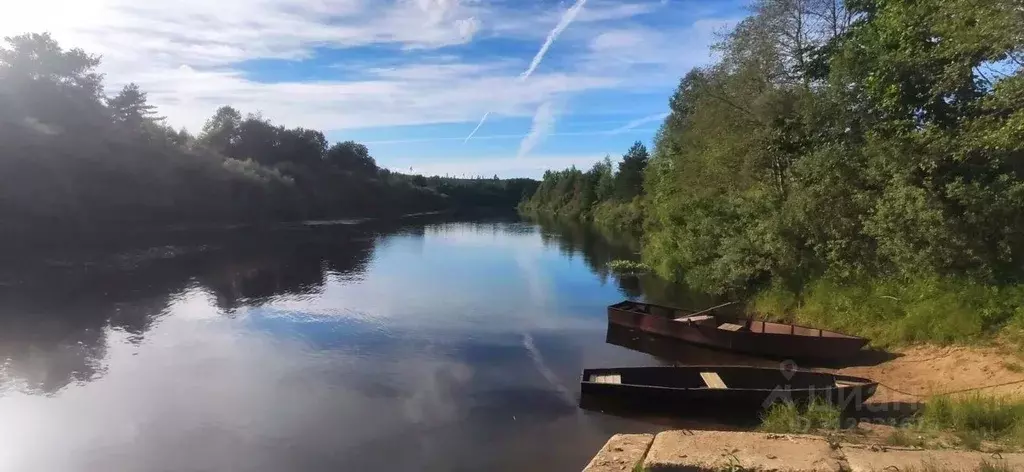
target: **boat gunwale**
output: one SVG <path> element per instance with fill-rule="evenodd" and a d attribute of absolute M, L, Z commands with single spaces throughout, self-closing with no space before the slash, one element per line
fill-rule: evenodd
<path fill-rule="evenodd" d="M 784 323 L 754 319 L 753 317 L 730 317 L 725 314 L 725 317 L 737 320 L 758 321 L 780 325 L 789 326 L 810 330 L 817 330 L 823 333 L 830 333 L 837 336 L 812 335 L 795 333 L 771 333 L 747 331 L 736 332 L 761 336 L 788 336 L 786 337 L 798 336 L 802 338 L 822 338 L 826 339 L 833 338 L 848 339 L 864 341 L 865 345 L 869 340 L 866 338 L 831 330 L 818 328 L 792 323 Z M 645 313 L 620 307 L 620 305 L 628 303 L 640 305 L 654 306 L 673 310 L 691 315 L 700 312 L 664 305 L 642 302 L 635 302 L 627 300 L 608 306 L 608 309 L 615 309 L 623 312 L 647 316 L 654 316 L 662 318 L 670 318 L 667 316 L 651 313 Z M 699 330 L 704 329 L 708 330 L 713 329 L 718 329 L 699 325 L 691 325 L 691 327 Z M 708 314 L 715 314 L 714 309 Z"/>
<path fill-rule="evenodd" d="M 643 384 L 629 384 L 625 383 L 609 384 L 588 381 L 588 372 L 601 371 L 616 371 L 632 369 L 692 369 L 696 370 L 703 369 L 712 370 L 726 368 L 734 368 L 764 370 L 775 370 L 775 368 L 737 365 L 686 365 L 684 366 L 652 366 L 605 368 L 584 368 L 580 377 L 581 384 L 598 385 L 613 387 L 635 387 L 677 391 L 724 391 L 763 392 L 800 392 L 813 391 L 824 392 L 834 390 L 839 391 L 878 386 L 878 382 L 866 378 L 828 372 L 802 369 L 797 369 L 793 373 L 805 373 L 831 375 L 834 380 L 848 380 L 857 381 L 856 385 L 837 386 L 834 384 L 827 387 L 781 389 L 777 387 L 771 388 L 748 388 L 728 387 L 724 389 L 717 389 L 706 387 L 671 387 Z"/>

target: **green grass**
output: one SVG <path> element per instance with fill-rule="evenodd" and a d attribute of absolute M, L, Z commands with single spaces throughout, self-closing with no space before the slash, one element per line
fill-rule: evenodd
<path fill-rule="evenodd" d="M 751 309 L 768 318 L 793 320 L 802 324 L 820 326 L 867 337 L 877 346 L 889 346 L 919 342 L 970 344 L 989 341 L 996 333 L 1024 333 L 1024 284 L 999 286 L 979 284 L 962 279 L 938 278 L 917 278 L 909 280 L 890 278 L 844 282 L 826 278 L 808 283 L 799 293 L 775 285 L 757 294 L 752 300 Z"/>
<path fill-rule="evenodd" d="M 625 260 L 614 260 L 608 263 L 608 267 L 611 271 L 622 274 L 629 274 L 644 273 L 650 271 L 650 267 L 640 262 Z"/>
<path fill-rule="evenodd" d="M 926 403 L 918 414 L 917 421 L 894 431 L 884 440 L 887 444 L 895 446 L 924 446 L 925 442 L 919 435 L 932 436 L 941 433 L 951 434 L 959 438 L 962 447 L 970 449 L 980 449 L 984 440 L 1016 448 L 1024 447 L 1024 399 L 972 395 L 956 397 L 936 396 Z M 837 431 L 841 424 L 841 410 L 825 402 L 816 400 L 804 406 L 788 402 L 774 404 L 762 414 L 759 430 L 772 433 L 816 433 Z"/>
<path fill-rule="evenodd" d="M 1004 461 L 996 461 L 982 460 L 977 467 L 976 472 L 1011 472 L 1012 470 L 1008 464 Z M 929 461 L 921 464 L 921 466 L 904 469 L 903 472 L 957 472 L 962 469 L 952 469 L 938 463 Z"/>
<path fill-rule="evenodd" d="M 1024 448 L 1024 400 L 1010 398 L 973 395 L 953 398 L 949 397 L 935 397 L 926 403 L 920 414 L 920 425 L 926 429 L 948 431 L 958 436 L 965 447 L 977 449 L 983 440 L 996 442 Z"/>
<path fill-rule="evenodd" d="M 922 447 L 925 445 L 925 441 L 921 439 L 912 431 L 902 428 L 900 428 L 893 431 L 885 440 L 886 445 L 900 447 Z"/>
<path fill-rule="evenodd" d="M 981 464 L 979 465 L 978 472 L 1013 472 L 1009 465 L 1004 461 L 991 462 L 987 460 L 983 460 Z"/>
<path fill-rule="evenodd" d="M 776 403 L 766 410 L 761 418 L 760 430 L 773 433 L 810 433 L 820 431 L 832 431 L 840 429 L 841 419 L 841 413 L 839 409 L 823 401 L 815 400 L 804 407 L 791 402 Z"/>
<path fill-rule="evenodd" d="M 1019 373 L 1024 372 L 1024 367 L 1021 366 L 1021 364 L 1014 362 L 1004 362 L 1003 367 L 1007 370 L 1014 373 Z"/>

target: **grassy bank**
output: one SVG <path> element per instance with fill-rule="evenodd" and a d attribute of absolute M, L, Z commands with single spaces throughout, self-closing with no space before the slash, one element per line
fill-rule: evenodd
<path fill-rule="evenodd" d="M 838 430 L 841 426 L 841 410 L 824 402 L 816 400 L 805 406 L 799 406 L 791 402 L 775 403 L 762 415 L 760 429 L 763 431 L 773 433 L 809 433 Z"/>
<path fill-rule="evenodd" d="M 974 471 L 978 472 L 1012 472 L 1012 468 L 1004 462 L 995 458 L 991 460 L 983 460 Z M 963 469 L 948 467 L 942 464 L 933 462 L 926 462 L 917 467 L 908 469 L 904 469 L 904 472 L 959 472 Z"/>
<path fill-rule="evenodd" d="M 957 436 L 966 447 L 977 449 L 982 441 L 988 441 L 1019 448 L 1024 446 L 1024 400 L 975 395 L 962 397 L 937 397 L 928 401 L 920 415 L 916 427 L 925 432 L 949 432 Z"/>
<path fill-rule="evenodd" d="M 887 445 L 925 447 L 938 438 L 947 437 L 955 438 L 958 446 L 969 449 L 980 449 L 985 442 L 1012 449 L 1024 449 L 1024 399 L 972 395 L 955 397 L 941 396 L 928 400 L 916 416 L 903 422 L 884 439 Z M 813 402 L 805 407 L 789 403 L 780 403 L 773 406 L 763 414 L 760 430 L 773 433 L 829 433 L 838 431 L 843 424 L 840 410 L 824 402 Z"/>
<path fill-rule="evenodd" d="M 974 343 L 988 341 L 998 334 L 1019 346 L 1024 337 L 1024 285 L 984 285 L 964 279 L 937 278 L 899 279 L 877 279 L 844 284 L 828 278 L 811 282 L 799 291 L 774 286 L 759 293 L 752 299 L 751 310 L 767 318 L 792 320 L 798 323 L 829 328 L 870 338 L 873 345 L 882 347 L 915 342 L 952 343 Z"/>

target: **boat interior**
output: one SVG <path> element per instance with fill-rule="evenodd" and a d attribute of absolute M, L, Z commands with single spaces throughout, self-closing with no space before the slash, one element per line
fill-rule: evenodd
<path fill-rule="evenodd" d="M 784 372 L 778 369 L 753 369 L 740 367 L 718 366 L 688 368 L 658 368 L 602 369 L 588 372 L 585 380 L 593 383 L 639 385 L 693 389 L 701 388 L 712 389 L 772 389 L 777 388 L 794 389 L 854 386 L 862 383 L 849 379 L 837 379 L 833 374 L 813 372 Z"/>
<path fill-rule="evenodd" d="M 711 313 L 699 313 L 689 314 L 680 310 L 662 306 L 631 302 L 625 302 L 616 306 L 621 309 L 659 316 L 669 317 L 678 322 L 687 323 L 710 327 L 726 331 L 792 335 L 814 337 L 851 338 L 852 336 L 826 330 L 797 326 L 796 325 L 722 316 Z"/>

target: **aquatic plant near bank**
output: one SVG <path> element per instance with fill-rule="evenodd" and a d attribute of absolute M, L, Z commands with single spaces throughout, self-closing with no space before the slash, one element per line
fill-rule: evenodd
<path fill-rule="evenodd" d="M 607 264 L 608 268 L 612 271 L 619 274 L 636 274 L 645 273 L 650 271 L 650 267 L 641 262 L 620 259 L 611 261 Z"/>

